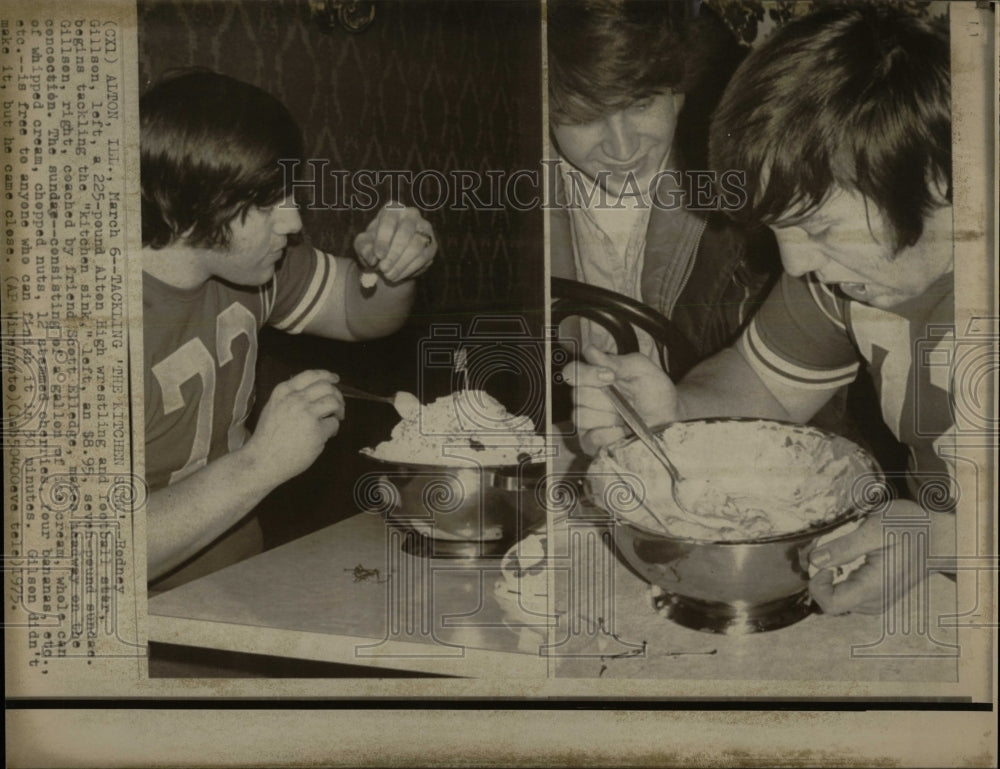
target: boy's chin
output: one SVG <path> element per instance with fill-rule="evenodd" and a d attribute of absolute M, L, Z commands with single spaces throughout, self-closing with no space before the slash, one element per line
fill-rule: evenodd
<path fill-rule="evenodd" d="M 912 298 L 901 292 L 878 290 L 862 284 L 847 284 L 839 283 L 834 285 L 835 289 L 844 296 L 854 301 L 881 309 L 890 309 Z"/>
<path fill-rule="evenodd" d="M 237 276 L 215 276 L 228 284 L 250 289 L 256 289 L 269 283 L 276 273 L 276 269 L 272 267 L 253 274 L 244 274 Z"/>

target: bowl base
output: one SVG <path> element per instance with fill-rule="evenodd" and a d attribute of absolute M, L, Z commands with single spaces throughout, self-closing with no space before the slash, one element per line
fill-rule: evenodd
<path fill-rule="evenodd" d="M 512 544 L 505 539 L 481 541 L 477 540 L 451 540 L 435 538 L 414 530 L 398 527 L 407 533 L 400 548 L 409 555 L 424 558 L 441 558 L 474 560 L 485 557 L 501 558 Z"/>
<path fill-rule="evenodd" d="M 669 593 L 664 593 L 653 598 L 654 608 L 668 618 L 679 625 L 695 630 L 730 635 L 736 635 L 770 631 L 788 626 L 802 620 L 815 610 L 807 589 L 790 596 L 766 603 L 749 606 L 707 601 Z"/>

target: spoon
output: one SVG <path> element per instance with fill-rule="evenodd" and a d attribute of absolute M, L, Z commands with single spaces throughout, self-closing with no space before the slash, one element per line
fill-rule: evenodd
<path fill-rule="evenodd" d="M 337 387 L 344 396 L 378 402 L 390 403 L 404 420 L 414 419 L 418 415 L 421 405 L 419 399 L 411 393 L 403 391 L 398 391 L 392 396 L 379 396 L 345 384 L 338 384 Z"/>
<path fill-rule="evenodd" d="M 693 513 L 692 507 L 700 495 L 693 496 L 684 493 L 684 478 L 666 453 L 660 440 L 656 437 L 636 410 L 631 406 L 617 387 L 612 384 L 605 388 L 612 403 L 623 419 L 636 436 L 652 453 L 666 469 L 671 478 L 671 493 L 674 501 L 680 509 L 687 513 Z"/>

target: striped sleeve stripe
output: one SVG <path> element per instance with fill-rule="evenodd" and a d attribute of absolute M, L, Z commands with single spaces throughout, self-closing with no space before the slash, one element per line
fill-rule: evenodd
<path fill-rule="evenodd" d="M 309 323 L 326 304 L 329 294 L 333 287 L 336 267 L 333 257 L 317 249 L 313 249 L 317 259 L 316 270 L 310 283 L 296 307 L 283 319 L 273 324 L 276 328 L 293 333 L 301 333 Z"/>
<path fill-rule="evenodd" d="M 738 311 L 739 323 L 744 323 L 747 317 L 747 304 L 752 295 L 749 286 L 744 286 L 744 296 L 740 302 Z"/>
<path fill-rule="evenodd" d="M 740 340 L 740 344 L 747 360 L 757 373 L 764 377 L 776 377 L 792 382 L 797 386 L 812 389 L 829 389 L 851 383 L 856 377 L 859 364 L 853 363 L 833 369 L 814 369 L 795 364 L 781 357 L 770 349 L 760 336 L 755 317 Z"/>
<path fill-rule="evenodd" d="M 807 282 L 809 290 L 813 298 L 817 305 L 828 319 L 838 328 L 843 331 L 846 331 L 846 326 L 843 319 L 838 311 L 838 305 L 836 297 L 827 286 L 814 278 L 810 275 Z"/>
<path fill-rule="evenodd" d="M 274 277 L 270 281 L 261 287 L 260 291 L 263 314 L 262 318 L 269 318 L 273 308 L 276 288 Z"/>

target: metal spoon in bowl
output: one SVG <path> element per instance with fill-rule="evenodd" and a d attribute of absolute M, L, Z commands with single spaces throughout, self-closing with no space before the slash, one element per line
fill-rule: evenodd
<path fill-rule="evenodd" d="M 421 405 L 419 399 L 411 393 L 403 391 L 396 392 L 393 396 L 379 396 L 342 383 L 336 386 L 344 396 L 378 402 L 390 403 L 404 420 L 414 419 L 418 415 Z"/>
<path fill-rule="evenodd" d="M 660 440 L 656 437 L 636 410 L 631 406 L 617 387 L 612 384 L 605 388 L 610 399 L 628 427 L 633 431 L 636 436 L 653 454 L 660 461 L 671 477 L 671 494 L 678 507 L 685 512 L 692 513 L 692 507 L 700 495 L 693 496 L 689 493 L 684 493 L 684 478 L 666 453 Z"/>

